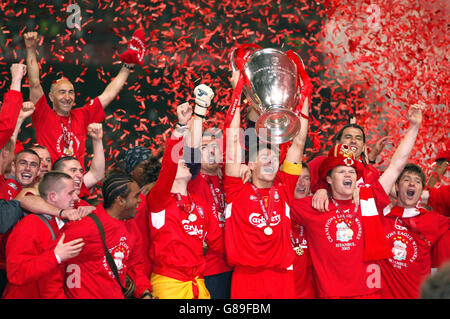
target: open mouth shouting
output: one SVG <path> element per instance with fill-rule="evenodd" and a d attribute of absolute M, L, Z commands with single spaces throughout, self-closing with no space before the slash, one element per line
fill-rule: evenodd
<path fill-rule="evenodd" d="M 416 192 L 414 189 L 408 189 L 406 192 L 406 194 L 407 198 L 411 200 L 413 199 Z"/>
<path fill-rule="evenodd" d="M 23 185 L 28 185 L 32 183 L 33 179 L 33 178 L 32 174 L 28 173 L 21 173 L 21 180 Z"/>
<path fill-rule="evenodd" d="M 352 188 L 353 183 L 351 179 L 345 179 L 342 184 L 344 184 L 342 185 L 346 188 Z"/>

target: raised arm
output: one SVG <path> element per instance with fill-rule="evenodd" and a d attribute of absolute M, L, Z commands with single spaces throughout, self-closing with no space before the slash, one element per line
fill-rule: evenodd
<path fill-rule="evenodd" d="M 105 158 L 102 138 L 103 134 L 102 125 L 101 123 L 91 123 L 88 127 L 88 135 L 92 137 L 93 157 L 92 162 L 89 171 L 84 175 L 83 180 L 86 187 L 88 189 L 92 188 L 95 185 L 105 176 Z"/>
<path fill-rule="evenodd" d="M 238 103 L 233 117 L 229 127 L 224 129 L 226 130 L 224 135 L 225 139 L 225 152 L 224 156 L 225 166 L 225 175 L 233 177 L 240 177 L 240 173 L 242 158 L 242 147 L 240 143 L 240 136 L 241 122 L 240 107 Z M 231 83 L 234 88 L 239 77 L 239 71 L 234 71 L 231 78 Z"/>
<path fill-rule="evenodd" d="M 103 107 L 106 108 L 117 96 L 123 87 L 127 80 L 129 75 L 131 72 L 130 65 L 127 66 L 123 65 L 116 77 L 109 83 L 101 95 L 98 96 L 99 100 Z"/>
<path fill-rule="evenodd" d="M 410 125 L 405 135 L 400 143 L 391 160 L 390 164 L 384 173 L 380 176 L 379 181 L 386 193 L 389 194 L 396 180 L 401 173 L 405 165 L 406 165 L 411 152 L 414 146 L 417 135 L 422 122 L 422 113 L 423 105 L 415 104 L 410 106 L 408 113 L 408 118 Z"/>
<path fill-rule="evenodd" d="M 17 120 L 15 129 L 10 139 L 12 143 L 12 148 L 16 148 L 15 147 L 17 140 L 18 135 L 21 127 L 26 118 L 32 115 L 35 109 L 35 104 L 30 101 L 26 101 L 28 102 L 23 102 L 22 107 L 21 109 Z"/>
<path fill-rule="evenodd" d="M 39 67 L 37 60 L 36 53 L 37 44 L 38 40 L 38 32 L 28 32 L 24 34 L 24 39 L 26 51 L 26 61 L 27 65 L 29 82 L 30 96 L 30 100 L 35 104 L 45 94 L 41 85 Z"/>
<path fill-rule="evenodd" d="M 4 95 L 3 99 L 3 103 L 0 109 L 0 149 L 4 147 L 5 145 L 10 139 L 14 132 L 22 106 L 23 100 L 21 92 L 21 82 L 23 77 L 26 73 L 26 66 L 22 64 L 12 64 L 10 69 L 12 78 L 11 83 L 10 90 Z"/>
<path fill-rule="evenodd" d="M 50 204 L 43 199 L 39 196 L 35 195 L 28 195 L 20 198 L 20 206 L 24 209 L 33 213 L 38 214 L 46 214 L 74 221 L 79 220 L 83 217 L 76 209 L 64 209 L 61 214 L 61 209 L 58 208 Z"/>
<path fill-rule="evenodd" d="M 128 43 L 128 50 L 124 52 L 119 56 L 123 65 L 117 76 L 110 82 L 102 94 L 98 97 L 103 107 L 106 108 L 119 93 L 123 87 L 127 80 L 130 73 L 134 68 L 136 64 L 143 66 L 143 61 L 146 49 L 145 44 L 145 34 L 143 30 L 139 29 L 133 33 L 133 35 Z"/>
<path fill-rule="evenodd" d="M 309 114 L 309 100 L 310 99 L 306 98 L 302 107 L 301 113 L 306 117 L 300 116 L 301 127 L 299 132 L 293 140 L 291 145 L 287 151 L 285 161 L 290 162 L 288 163 L 298 164 L 302 162 L 304 148 L 306 140 L 308 129 L 308 119 L 306 118 Z"/>

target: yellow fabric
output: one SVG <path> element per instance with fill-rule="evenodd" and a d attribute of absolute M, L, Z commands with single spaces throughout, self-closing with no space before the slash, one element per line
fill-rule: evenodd
<path fill-rule="evenodd" d="M 293 175 L 301 175 L 302 163 L 295 164 L 287 161 L 284 161 L 282 167 L 282 171 L 288 174 Z"/>
<path fill-rule="evenodd" d="M 182 281 L 178 280 L 168 277 L 153 273 L 151 275 L 151 282 L 153 290 L 152 293 L 155 296 L 161 299 L 194 299 L 193 284 L 197 285 L 199 292 L 198 299 L 211 299 L 209 292 L 206 287 L 203 279 L 195 278 L 194 281 Z"/>

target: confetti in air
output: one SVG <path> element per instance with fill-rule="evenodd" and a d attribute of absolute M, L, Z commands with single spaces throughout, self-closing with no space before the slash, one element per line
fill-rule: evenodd
<path fill-rule="evenodd" d="M 429 174 L 436 155 L 449 137 L 449 78 L 448 3 L 444 0 L 305 1 L 269 0 L 251 1 L 229 0 L 187 1 L 79 1 L 81 25 L 70 28 L 68 21 L 74 18 L 68 7 L 76 2 L 32 2 L 15 0 L 1 2 L 0 49 L 0 87 L 3 95 L 9 87 L 9 64 L 15 61 L 24 61 L 23 33 L 34 30 L 42 34 L 38 57 L 44 91 L 48 92 L 51 82 L 63 74 L 73 82 L 77 95 L 77 105 L 81 106 L 91 97 L 99 95 L 120 69 L 119 58 L 134 30 L 141 28 L 146 32 L 147 52 L 143 66 L 136 69 L 117 98 L 106 110 L 104 145 L 108 169 L 115 165 L 124 149 L 137 145 L 150 147 L 155 155 L 176 119 L 175 107 L 186 100 L 193 103 L 192 92 L 196 85 L 204 83 L 213 88 L 215 95 L 206 127 L 221 126 L 231 99 L 229 56 L 237 44 L 254 43 L 260 46 L 294 50 L 301 55 L 313 84 L 312 121 L 309 136 L 312 142 L 307 152 L 308 159 L 319 153 L 326 153 L 331 144 L 331 138 L 352 116 L 367 132 L 369 149 L 380 137 L 391 135 L 394 145 L 381 154 L 381 166 L 385 167 L 408 125 L 405 117 L 409 104 L 425 103 L 424 121 L 411 160 L 421 165 Z M 19 140 L 34 142 L 33 127 L 23 127 Z M 29 91 L 24 88 L 25 98 Z"/>

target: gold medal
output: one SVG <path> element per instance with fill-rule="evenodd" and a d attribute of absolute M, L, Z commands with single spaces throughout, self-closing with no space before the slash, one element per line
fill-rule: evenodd
<path fill-rule="evenodd" d="M 197 216 L 193 213 L 190 213 L 188 217 L 189 221 L 194 222 L 197 220 Z"/>
<path fill-rule="evenodd" d="M 302 247 L 300 246 L 299 246 L 295 248 L 295 251 L 298 256 L 302 256 L 304 253 L 304 251 Z"/>
<path fill-rule="evenodd" d="M 268 236 L 272 235 L 273 231 L 271 228 L 271 227 L 268 226 L 264 228 L 264 234 Z"/>

